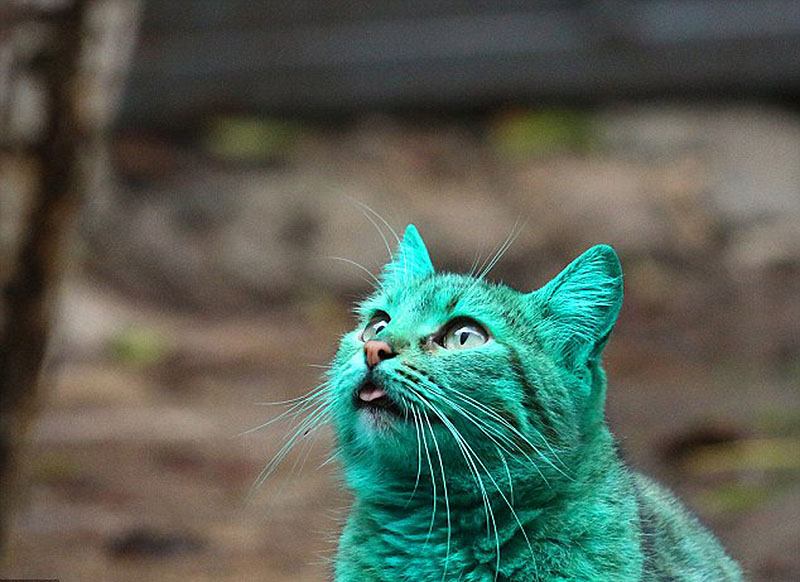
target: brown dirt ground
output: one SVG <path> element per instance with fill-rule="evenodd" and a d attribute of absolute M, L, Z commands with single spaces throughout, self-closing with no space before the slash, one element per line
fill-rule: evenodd
<path fill-rule="evenodd" d="M 270 418 L 276 410 L 256 403 L 297 396 L 316 384 L 321 371 L 308 364 L 324 364 L 348 320 L 343 308 L 298 308 L 220 319 L 173 313 L 131 301 L 87 280 L 72 281 L 65 295 L 63 321 L 45 379 L 49 399 L 32 433 L 29 456 L 30 482 L 13 533 L 10 558 L 0 571 L 4 577 L 57 578 L 65 582 L 84 580 L 275 580 L 301 582 L 326 579 L 335 539 L 349 502 L 339 483 L 335 463 L 317 469 L 332 448 L 329 432 L 319 433 L 306 463 L 291 458 L 248 500 L 248 492 L 265 463 L 278 449 L 288 425 L 280 422 L 245 436 L 236 436 Z M 768 378 L 742 363 L 698 364 L 690 355 L 617 336 L 607 355 L 610 380 L 608 416 L 630 461 L 673 487 L 721 537 L 755 582 L 800 580 L 800 394 L 792 380 Z M 148 342 L 162 345 L 153 355 L 130 355 L 108 347 L 132 329 L 143 330 Z"/>

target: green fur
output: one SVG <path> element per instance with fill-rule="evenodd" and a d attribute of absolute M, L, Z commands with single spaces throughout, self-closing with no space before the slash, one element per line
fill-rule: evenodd
<path fill-rule="evenodd" d="M 335 424 L 339 453 L 355 501 L 340 541 L 334 572 L 336 582 L 532 581 L 741 581 L 738 568 L 710 534 L 670 494 L 623 464 L 603 417 L 606 383 L 600 357 L 622 302 L 622 272 L 612 247 L 594 246 L 541 289 L 527 294 L 471 276 L 435 272 L 423 242 L 414 226 L 409 226 L 393 260 L 383 269 L 378 289 L 359 306 L 360 322 L 356 330 L 344 336 L 308 428 L 329 414 Z M 372 373 L 405 414 L 372 424 L 355 405 L 355 395 L 368 370 L 359 333 L 377 311 L 388 313 L 392 321 L 378 334 L 399 354 L 378 364 Z M 425 340 L 460 315 L 478 321 L 490 332 L 490 340 L 477 348 L 450 351 Z"/>

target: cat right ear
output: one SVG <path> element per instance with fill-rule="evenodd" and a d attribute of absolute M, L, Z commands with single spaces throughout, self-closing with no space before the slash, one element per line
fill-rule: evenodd
<path fill-rule="evenodd" d="M 386 286 L 392 286 L 396 284 L 405 284 L 411 280 L 426 277 L 434 273 L 434 268 L 424 242 L 415 226 L 411 223 L 406 229 L 402 239 L 399 243 L 397 251 L 393 255 L 391 261 L 384 266 L 380 276 L 381 282 Z"/>
<path fill-rule="evenodd" d="M 541 316 L 541 322 L 538 329 L 543 340 L 553 352 L 562 356 L 566 364 L 574 369 L 584 365 L 591 360 L 599 358 L 615 323 L 622 303 L 623 287 L 621 266 L 615 251 L 609 245 L 598 245 L 589 249 L 571 263 L 557 276 L 545 286 L 528 295 L 538 305 Z"/>

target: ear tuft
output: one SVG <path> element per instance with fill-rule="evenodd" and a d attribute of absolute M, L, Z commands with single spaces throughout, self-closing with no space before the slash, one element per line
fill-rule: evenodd
<path fill-rule="evenodd" d="M 621 266 L 617 255 L 613 248 L 607 245 L 598 245 L 591 248 L 573 261 L 555 278 L 546 285 L 530 295 L 540 304 L 542 321 L 539 329 L 546 344 L 564 359 L 568 366 L 579 368 L 591 360 L 598 359 L 617 318 L 622 303 L 623 287 Z"/>
<path fill-rule="evenodd" d="M 385 265 L 381 274 L 381 279 L 384 285 L 392 285 L 396 283 L 406 283 L 413 279 L 422 278 L 434 273 L 434 268 L 424 242 L 414 224 L 409 224 L 406 229 L 397 249 L 390 262 Z"/>

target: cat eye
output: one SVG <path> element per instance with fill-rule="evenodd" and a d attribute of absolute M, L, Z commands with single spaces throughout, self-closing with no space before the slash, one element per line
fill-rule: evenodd
<path fill-rule="evenodd" d="M 445 349 L 452 350 L 459 350 L 475 348 L 487 343 L 489 336 L 488 332 L 479 324 L 471 320 L 464 320 L 462 319 L 449 325 L 439 342 Z"/>
<path fill-rule="evenodd" d="M 391 318 L 384 312 L 378 312 L 373 316 L 365 327 L 361 334 L 361 341 L 366 342 L 375 339 L 380 332 L 387 326 Z"/>

